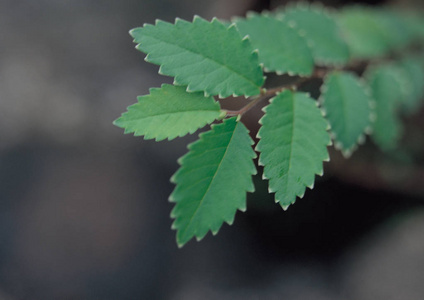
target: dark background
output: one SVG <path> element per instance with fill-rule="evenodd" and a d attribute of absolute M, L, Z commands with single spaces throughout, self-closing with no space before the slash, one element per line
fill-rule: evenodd
<path fill-rule="evenodd" d="M 160 19 L 172 22 L 177 16 L 190 21 L 195 13 L 209 20 L 214 16 L 226 19 L 235 15 L 243 16 L 246 11 L 275 8 L 281 1 L 227 0 L 214 1 L 198 0 L 125 0 L 121 1 L 79 0 L 54 0 L 22 1 L 0 0 L 0 300 L 35 299 L 378 299 L 424 299 L 424 119 L 422 110 L 404 120 L 407 130 L 402 151 L 382 155 L 369 141 L 347 161 L 331 148 L 332 163 L 325 163 L 325 176 L 318 178 L 314 189 L 284 212 L 266 192 L 267 183 L 255 177 L 256 193 L 248 195 L 248 212 L 237 214 L 234 225 L 224 225 L 217 236 L 208 235 L 200 243 L 192 241 L 181 249 L 177 249 L 169 215 L 173 205 L 166 201 L 174 186 L 168 180 L 178 167 L 176 160 L 186 152 L 186 145 L 197 138 L 197 134 L 169 142 L 156 143 L 127 135 L 111 124 L 140 95 L 148 93 L 148 89 L 173 80 L 157 74 L 158 68 L 143 61 L 145 55 L 136 51 L 128 33 L 130 29 Z M 254 133 L 259 110 L 246 116 L 246 122 Z M 348 2 L 326 1 L 329 5 L 339 6 Z M 414 3 L 397 1 L 398 6 Z"/>

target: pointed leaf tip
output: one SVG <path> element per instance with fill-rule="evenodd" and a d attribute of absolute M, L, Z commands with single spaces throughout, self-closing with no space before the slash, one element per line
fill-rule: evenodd
<path fill-rule="evenodd" d="M 172 198 L 176 204 L 172 214 L 175 218 L 173 228 L 177 229 L 177 244 L 182 245 L 194 237 L 200 241 L 209 231 L 217 233 L 224 222 L 232 223 L 236 211 L 246 209 L 246 192 L 254 189 L 251 176 L 257 171 L 252 160 L 256 155 L 251 146 L 253 142 L 244 125 L 233 117 L 220 124 L 214 124 L 211 130 L 200 135 L 200 139 L 189 146 L 190 152 L 181 158 L 181 168 L 174 174 L 174 179 L 177 184 L 172 194 Z"/>
<path fill-rule="evenodd" d="M 283 21 L 277 19 L 266 15 L 250 14 L 247 19 L 237 19 L 236 22 L 237 27 L 242 36 L 248 36 L 251 43 L 258 50 L 259 60 L 267 71 L 274 71 L 280 74 L 286 73 L 298 75 L 309 75 L 312 73 L 314 64 L 311 52 L 306 42 L 299 34 Z"/>
<path fill-rule="evenodd" d="M 204 126 L 211 123 L 222 116 L 219 104 L 211 97 L 205 97 L 201 92 L 193 93 L 187 93 L 184 86 L 174 86 L 165 84 L 160 88 L 156 88 L 150 89 L 150 94 L 138 97 L 138 102 L 128 107 L 127 112 L 123 113 L 121 117 L 114 121 L 115 125 L 125 129 L 125 133 L 132 133 L 136 136 L 144 135 L 146 139 L 157 139 L 155 140 L 171 139 L 191 133 Z"/>
<path fill-rule="evenodd" d="M 397 110 L 401 103 L 404 97 L 402 90 L 401 84 L 398 77 L 403 75 L 401 74 L 397 66 L 390 64 L 384 64 L 371 69 L 367 72 L 366 76 L 372 91 L 373 98 L 376 104 L 375 113 L 375 120 L 372 126 L 372 134 L 371 136 L 375 143 L 383 150 L 390 150 L 396 148 L 398 141 L 400 138 L 403 130 L 401 120 L 397 114 Z"/>
<path fill-rule="evenodd" d="M 261 138 L 255 149 L 260 152 L 260 161 L 264 166 L 264 177 L 269 178 L 269 190 L 276 193 L 275 200 L 281 204 L 283 208 L 295 202 L 296 197 L 302 197 L 307 187 L 313 185 L 315 175 L 323 172 L 323 162 L 328 156 L 327 145 L 330 139 L 327 129 L 327 122 L 322 116 L 314 101 L 305 94 L 286 90 L 275 97 L 267 107 L 266 112 L 261 121 L 263 125 L 258 132 Z"/>
<path fill-rule="evenodd" d="M 299 31 L 302 36 L 304 36 L 312 50 L 312 52 L 315 62 L 319 65 L 338 65 L 347 63 L 349 59 L 349 49 L 340 32 L 336 21 L 324 7 L 319 7 L 311 5 L 306 6 L 291 6 L 284 11 L 284 17 L 286 21 Z"/>
<path fill-rule="evenodd" d="M 148 61 L 160 66 L 160 73 L 164 75 L 173 76 L 176 84 L 185 85 L 192 91 L 203 91 L 210 95 L 218 95 L 225 97 L 236 95 L 254 96 L 260 93 L 260 88 L 263 84 L 263 74 L 257 58 L 253 53 L 253 48 L 250 43 L 243 41 L 235 28 L 226 26 L 215 18 L 211 23 L 195 15 L 192 23 L 179 19 L 173 24 L 165 22 L 156 23 L 156 25 L 147 25 L 132 31 L 135 42 L 138 43 L 137 49 L 147 54 Z"/>
<path fill-rule="evenodd" d="M 322 101 L 322 108 L 325 112 L 334 138 L 336 147 L 341 150 L 345 155 L 352 152 L 356 147 L 361 137 L 365 132 L 365 129 L 371 125 L 370 118 L 371 111 L 370 104 L 373 100 L 369 95 L 364 84 L 360 84 L 359 78 L 354 73 L 340 72 L 331 72 L 325 79 L 322 88 L 321 103 Z"/>

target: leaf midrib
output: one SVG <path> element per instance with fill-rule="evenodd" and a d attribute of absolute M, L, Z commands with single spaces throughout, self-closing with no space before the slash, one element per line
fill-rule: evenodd
<path fill-rule="evenodd" d="M 293 111 L 292 115 L 293 117 L 291 135 L 290 140 L 290 144 L 289 163 L 287 174 L 287 185 L 288 185 L 290 178 L 290 176 L 291 172 L 290 172 L 292 165 L 292 157 L 293 149 L 294 145 L 293 144 L 295 127 L 295 101 L 295 96 L 293 93 L 291 96 L 291 100 L 293 104 Z M 284 204 L 286 204 L 285 202 Z"/>
<path fill-rule="evenodd" d="M 186 232 L 191 225 L 193 221 L 194 217 L 197 213 L 202 204 L 212 185 L 212 183 L 215 179 L 221 167 L 225 157 L 227 154 L 229 149 L 238 125 L 238 122 L 235 126 L 227 147 L 222 157 L 222 158 L 218 164 L 218 166 L 205 192 L 196 209 L 192 215 L 189 221 L 184 230 L 181 231 L 181 235 L 184 236 Z"/>
<path fill-rule="evenodd" d="M 189 49 L 178 44 L 172 43 L 167 42 L 157 37 L 151 35 L 145 34 L 145 36 L 149 36 L 151 38 L 163 43 L 167 45 L 171 45 L 195 55 L 199 56 L 203 58 L 211 61 L 222 67 L 227 69 L 234 74 L 238 75 L 239 77 L 243 78 L 257 88 L 260 88 L 260 85 L 258 85 L 251 79 L 231 68 L 227 65 L 220 62 L 216 60 L 215 59 L 194 51 L 191 49 Z M 138 44 L 141 45 L 141 44 L 142 43 Z M 196 64 L 198 63 L 197 61 Z"/>
<path fill-rule="evenodd" d="M 182 111 L 178 111 L 163 113 L 153 114 L 141 117 L 134 119 L 129 119 L 128 117 L 127 121 L 137 121 L 142 119 L 143 120 L 155 117 L 162 116 L 177 114 L 192 113 L 197 113 L 202 112 L 204 113 L 215 112 L 219 114 L 220 112 L 220 110 L 207 110 L 203 109 L 205 110 L 192 110 Z"/>
<path fill-rule="evenodd" d="M 343 126 L 343 132 L 344 136 L 350 136 L 350 129 L 348 117 L 349 115 L 346 110 L 346 98 L 347 100 L 346 94 L 344 90 L 344 85 L 342 82 L 342 76 L 343 75 L 340 74 L 336 75 L 335 80 L 336 83 L 339 88 L 341 96 L 341 106 L 342 111 L 343 119 L 346 122 L 342 122 Z M 347 144 L 342 146 L 347 147 Z M 344 144 L 344 142 L 340 141 L 340 142 Z"/>

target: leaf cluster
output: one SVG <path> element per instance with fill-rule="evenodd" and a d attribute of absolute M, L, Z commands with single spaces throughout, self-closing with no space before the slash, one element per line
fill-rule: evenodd
<path fill-rule="evenodd" d="M 399 113 L 411 114 L 420 107 L 424 92 L 424 59 L 422 53 L 424 37 L 424 24 L 422 16 L 414 12 L 359 6 L 346 7 L 336 12 L 321 6 L 300 3 L 271 12 L 249 13 L 246 18 L 236 18 L 230 23 L 222 22 L 215 18 L 210 22 L 197 16 L 190 22 L 177 18 L 174 24 L 158 20 L 154 25 L 148 24 L 130 31 L 138 50 L 147 54 L 145 60 L 160 66 L 159 73 L 175 78 L 173 85 L 165 84 L 143 96 L 113 123 L 129 133 L 158 141 L 183 136 L 215 122 L 207 132 L 200 134 L 199 140 L 188 146 L 189 152 L 179 160 L 180 168 L 171 179 L 177 185 L 169 198 L 175 205 L 171 215 L 174 220 L 172 227 L 177 230 L 177 242 L 180 247 L 194 237 L 200 240 L 210 231 L 215 235 L 224 222 L 231 224 L 237 210 L 246 210 L 246 193 L 255 191 L 251 176 L 257 173 L 254 160 L 259 152 L 259 164 L 264 167 L 263 178 L 269 180 L 269 190 L 284 209 L 303 196 L 307 188 L 313 188 L 316 175 L 323 175 L 323 161 L 330 160 L 327 147 L 333 143 L 347 158 L 364 140 L 367 133 L 383 151 L 395 148 L 403 130 Z M 267 90 L 264 86 L 267 72 L 295 76 L 305 81 L 318 76 L 323 80 L 320 98 L 316 100 L 292 87 L 282 86 Z M 259 140 L 255 148 L 248 130 L 241 121 L 241 115 L 260 101 L 268 100 L 257 136 Z M 233 113 L 220 108 L 219 99 L 232 96 L 245 96 L 247 106 Z M 364 74 L 355 70 L 362 65 L 366 67 Z"/>

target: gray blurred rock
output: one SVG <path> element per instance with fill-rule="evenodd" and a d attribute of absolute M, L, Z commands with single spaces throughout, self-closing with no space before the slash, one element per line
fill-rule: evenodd
<path fill-rule="evenodd" d="M 303 300 L 307 299 L 322 300 L 334 300 L 339 299 L 337 292 L 332 285 L 331 279 L 327 275 L 328 269 L 324 266 L 314 262 L 307 264 L 303 261 L 284 264 L 277 270 L 268 275 L 269 279 L 267 283 L 249 284 L 235 288 L 216 285 L 213 281 L 208 283 L 200 280 L 190 282 L 178 291 L 172 300 L 194 300 L 198 299 L 209 300 L 259 300 L 261 299 L 274 300 L 286 299 L 291 300 Z M 261 282 L 260 277 L 257 282 Z"/>
<path fill-rule="evenodd" d="M 408 214 L 404 214 L 393 220 L 378 231 L 368 237 L 361 246 L 349 254 L 341 268 L 345 269 L 345 275 L 343 284 L 345 299 L 358 300 L 373 300 L 377 299 L 392 300 L 424 300 L 424 211 L 416 211 Z"/>

